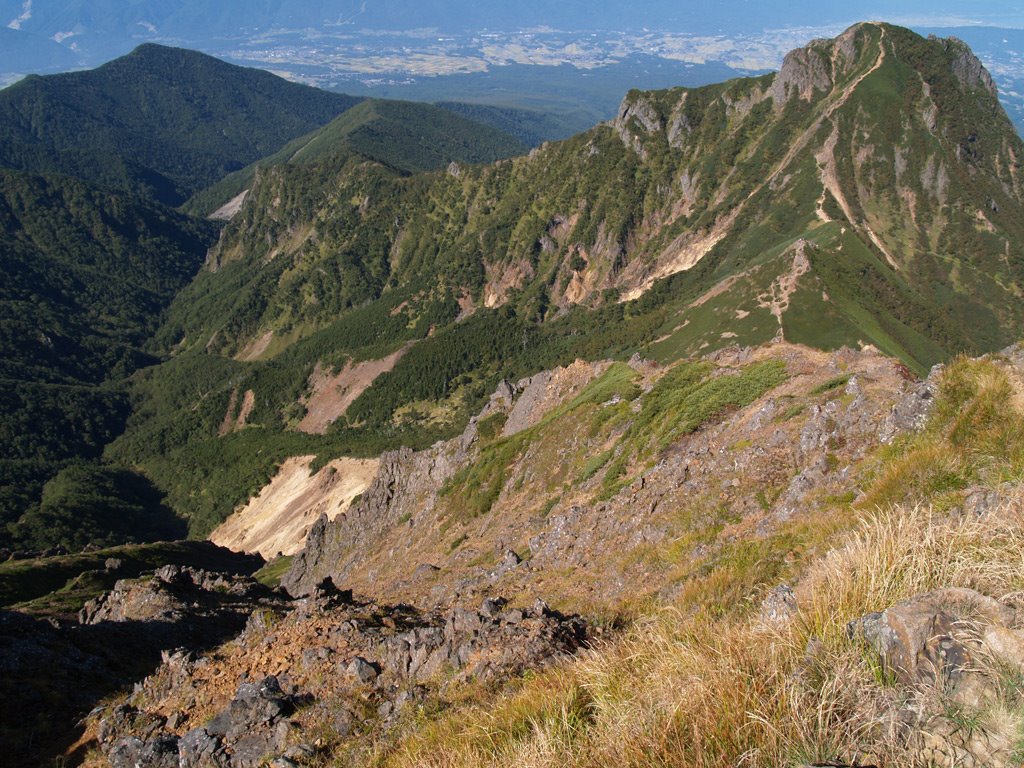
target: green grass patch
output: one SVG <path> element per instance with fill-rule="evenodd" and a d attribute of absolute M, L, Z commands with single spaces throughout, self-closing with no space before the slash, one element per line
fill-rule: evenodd
<path fill-rule="evenodd" d="M 652 447 L 656 451 L 661 450 L 680 436 L 694 431 L 706 423 L 730 411 L 746 406 L 766 392 L 782 383 L 787 377 L 784 362 L 769 361 L 748 366 L 735 373 L 724 371 L 712 376 L 715 370 L 711 363 L 681 363 L 661 378 L 644 398 L 642 408 L 629 431 L 631 437 L 642 444 L 641 451 Z"/>
<path fill-rule="evenodd" d="M 627 364 L 615 363 L 571 401 L 552 410 L 536 425 L 508 437 L 497 440 L 484 448 L 477 461 L 459 471 L 441 490 L 441 495 L 448 499 L 452 513 L 460 519 L 471 519 L 487 513 L 497 500 L 510 477 L 510 468 L 535 441 L 542 440 L 549 429 L 557 429 L 562 420 L 569 418 L 576 423 L 582 420 L 580 414 L 596 410 L 613 400 L 626 401 L 634 399 L 640 391 L 636 383 L 637 374 Z"/>
<path fill-rule="evenodd" d="M 629 468 L 636 463 L 651 459 L 673 442 L 721 416 L 748 405 L 766 392 L 782 383 L 787 377 L 785 364 L 779 361 L 767 361 L 747 366 L 737 371 L 718 369 L 709 362 L 683 362 L 667 372 L 642 399 L 640 411 L 620 440 L 621 450 L 608 467 L 602 482 L 599 498 L 604 501 L 616 494 L 629 483 Z"/>
<path fill-rule="evenodd" d="M 115 580 L 134 577 L 164 565 L 171 564 L 246 574 L 252 574 L 264 564 L 259 555 L 245 555 L 220 548 L 208 542 L 187 541 L 113 547 L 92 552 L 55 557 L 8 561 L 0 564 L 0 606 L 20 605 L 23 609 L 38 613 L 76 611 L 88 600 L 111 588 Z M 115 571 L 105 572 L 105 562 L 111 558 L 119 559 L 123 565 Z M 50 600 L 46 597 L 62 590 L 63 594 Z"/>
<path fill-rule="evenodd" d="M 271 588 L 275 588 L 280 586 L 281 580 L 291 567 L 294 557 L 290 555 L 283 555 L 272 560 L 254 574 L 253 577 L 262 584 Z"/>
<path fill-rule="evenodd" d="M 486 443 L 491 442 L 500 436 L 508 418 L 508 413 L 499 412 L 480 420 L 477 425 L 477 433 L 478 437 L 481 441 Z"/>
<path fill-rule="evenodd" d="M 588 480 L 596 474 L 607 464 L 614 454 L 614 449 L 610 449 L 594 456 L 586 462 L 580 475 L 578 482 L 582 483 Z"/>
<path fill-rule="evenodd" d="M 904 436 L 880 451 L 877 457 L 874 481 L 862 504 L 867 508 L 917 500 L 947 507 L 959 502 L 961 492 L 973 483 L 998 484 L 1006 479 L 1019 477 L 1024 470 L 1024 416 L 1015 405 L 1016 391 L 1006 371 L 993 360 L 959 358 L 947 367 L 940 380 L 939 392 L 924 432 Z"/>
<path fill-rule="evenodd" d="M 835 377 L 812 389 L 809 394 L 814 396 L 823 394 L 845 386 L 853 376 L 849 374 Z"/>

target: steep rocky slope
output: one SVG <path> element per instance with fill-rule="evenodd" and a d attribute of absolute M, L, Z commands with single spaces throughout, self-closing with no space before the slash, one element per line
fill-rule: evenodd
<path fill-rule="evenodd" d="M 1019 347 L 979 360 L 958 360 L 922 381 L 873 350 L 824 353 L 782 343 L 756 350 L 733 348 L 666 368 L 647 362 L 580 364 L 500 387 L 462 436 L 419 453 L 404 451 L 384 457 L 374 484 L 344 517 L 321 521 L 285 582 L 303 598 L 255 611 L 241 636 L 206 655 L 173 654 L 130 695 L 94 712 L 80 747 L 92 746 L 87 765 L 351 765 L 645 765 L 723 765 L 742 759 L 753 765 L 1012 765 L 1022 719 L 1017 681 L 1024 659 L 1020 620 L 1020 532 L 1024 357 Z M 169 615 L 147 583 L 122 585 L 83 614 L 83 620 L 125 620 L 146 611 Z M 601 619 L 597 629 L 545 607 L 544 596 Z M 348 585 L 383 597 L 353 597 Z M 585 640 L 592 649 L 570 659 Z"/>
<path fill-rule="evenodd" d="M 86 570 L 81 562 L 89 555 L 5 564 L 2 570 L 5 604 L 36 596 L 31 591 L 54 590 L 54 595 L 0 610 L 0 739 L 8 765 L 48 765 L 77 738 L 76 723 L 105 697 L 114 695 L 160 665 L 162 650 L 180 647 L 198 651 L 216 646 L 241 631 L 253 609 L 284 605 L 285 599 L 247 577 L 232 574 L 253 573 L 260 559 L 240 556 L 204 543 L 123 549 L 99 554 L 101 568 Z M 152 570 L 161 553 L 165 561 L 198 563 L 232 572 L 214 574 L 197 567 L 168 564 Z M 112 586 L 113 590 L 82 605 L 88 596 Z M 53 580 L 69 582 L 62 590 L 44 585 Z M 136 577 L 144 570 L 152 574 L 141 580 Z"/>
<path fill-rule="evenodd" d="M 409 606 L 387 606 L 359 600 L 327 588 L 283 617 L 269 612 L 256 614 L 243 634 L 213 657 L 197 658 L 184 654 L 170 655 L 157 673 L 142 682 L 138 705 L 120 705 L 99 721 L 95 732 L 110 765 L 257 766 L 276 754 L 279 760 L 306 762 L 347 740 L 353 753 L 372 750 L 374 743 L 438 694 L 438 690 L 454 689 L 467 680 L 500 681 L 576 650 L 587 639 L 587 625 L 577 617 L 565 617 L 539 605 L 529 610 L 505 609 L 503 600 L 487 600 L 478 610 L 456 609 L 443 614 L 422 614 Z"/>
<path fill-rule="evenodd" d="M 822 353 L 784 343 L 756 350 L 733 348 L 717 353 L 710 361 L 665 368 L 636 358 L 628 364 L 579 364 L 502 387 L 462 436 L 420 452 L 400 451 L 383 455 L 376 479 L 353 508 L 332 522 L 321 517 L 283 582 L 291 592 L 304 593 L 324 578 L 393 599 L 440 604 L 496 589 L 539 597 L 560 605 L 586 605 L 607 610 L 654 595 L 670 599 L 692 569 L 713 566 L 722 542 L 745 536 L 762 536 L 796 517 L 806 517 L 850 501 L 845 495 L 857 484 L 857 460 L 921 417 L 931 395 L 897 363 L 873 351 Z"/>

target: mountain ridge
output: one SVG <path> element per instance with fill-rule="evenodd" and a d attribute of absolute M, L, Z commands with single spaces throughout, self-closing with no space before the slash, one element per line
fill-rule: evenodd
<path fill-rule="evenodd" d="M 193 532 L 211 530 L 289 455 L 368 456 L 405 444 L 421 447 L 458 433 L 502 378 L 514 380 L 576 360 L 641 355 L 665 363 L 735 344 L 757 346 L 778 339 L 824 349 L 873 345 L 920 373 L 957 353 L 1000 349 L 1024 331 L 1015 303 L 1024 285 L 1022 188 L 1017 166 L 1024 149 L 977 62 L 960 44 L 926 39 L 894 26 L 866 23 L 792 53 L 781 73 L 692 89 L 629 93 L 615 120 L 576 136 L 491 165 L 465 165 L 409 176 L 354 157 L 309 166 L 285 164 L 263 168 L 240 210 L 223 231 L 206 270 L 174 301 L 156 344 L 175 355 L 162 373 L 137 384 L 137 402 L 163 401 L 150 418 L 137 418 L 108 453 L 150 471 L 184 514 L 196 503 Z M 383 360 L 402 348 L 408 350 L 316 438 L 297 431 L 317 376 L 337 374 L 351 363 Z M 195 498 L 196 481 L 174 468 L 230 447 L 238 481 L 217 480 L 218 492 Z M 217 437 L 233 394 L 253 393 L 246 429 Z M 201 368 L 207 378 L 201 417 L 183 377 Z M 257 462 L 243 457 L 259 433 L 264 451 Z M 176 407 L 193 409 L 172 420 Z"/>
<path fill-rule="evenodd" d="M 139 412 L 107 455 L 152 475 L 178 513 L 204 522 L 193 530 L 208 530 L 256 490 L 285 456 L 338 450 L 359 455 L 457 433 L 501 376 L 517 378 L 576 358 L 641 353 L 666 362 L 736 343 L 757 345 L 778 337 L 828 349 L 869 342 L 921 372 L 955 352 L 1000 348 L 1016 334 L 1012 300 L 1020 291 L 1021 264 L 1010 244 L 1019 238 L 1017 159 L 1023 152 L 980 64 L 961 43 L 923 39 L 897 27 L 868 23 L 791 53 L 780 73 L 700 88 L 628 93 L 615 120 L 580 135 L 492 165 L 454 165 L 433 173 L 409 173 L 345 153 L 308 164 L 284 163 L 264 168 L 197 279 L 175 299 L 151 349 L 173 358 L 131 383 Z M 329 377 L 351 363 L 387 359 L 401 348 L 409 350 L 326 426 L 324 437 L 296 435 L 317 369 Z M 227 443 L 235 444 L 231 488 L 206 494 L 202 515 L 194 509 L 198 452 L 217 457 Z M 246 456 L 255 428 L 273 435 L 261 459 Z M 247 401 L 245 416 L 230 414 L 232 396 Z M 228 420 L 245 428 L 217 434 Z M 187 395 L 200 368 L 202 388 Z"/>
<path fill-rule="evenodd" d="M 687 113 L 685 104 L 674 106 L 668 102 L 681 92 L 683 103 L 689 95 L 696 99 L 700 93 L 710 94 L 723 87 L 731 88 L 735 93 L 723 93 L 718 103 L 713 96 L 705 107 L 724 108 L 728 116 L 731 110 L 732 117 L 726 117 L 737 125 L 746 121 L 754 131 L 765 131 L 763 127 L 757 127 L 757 121 L 764 123 L 772 119 L 765 111 L 767 94 L 759 83 L 767 82 L 763 79 L 733 81 L 732 86 L 713 86 L 708 89 L 697 89 L 661 92 L 647 96 L 637 94 L 627 97 L 616 120 L 611 125 L 625 143 L 635 151 L 639 164 L 627 157 L 614 159 L 622 166 L 622 173 L 633 173 L 629 166 L 637 163 L 640 167 L 660 164 L 651 169 L 643 168 L 645 174 L 660 173 L 663 177 L 667 172 L 680 173 L 679 179 L 669 183 L 668 178 L 661 183 L 665 191 L 671 191 L 678 200 L 679 212 L 666 211 L 659 214 L 662 218 L 659 222 L 650 218 L 651 213 L 647 211 L 608 211 L 617 219 L 626 219 L 620 222 L 612 221 L 600 211 L 584 210 L 576 211 L 562 203 L 563 209 L 554 208 L 545 200 L 547 219 L 552 230 L 557 228 L 553 221 L 577 221 L 572 232 L 566 233 L 569 237 L 582 235 L 582 241 L 574 244 L 570 242 L 555 243 L 549 234 L 543 232 L 540 225 L 544 222 L 530 224 L 537 233 L 539 242 L 546 242 L 564 252 L 568 248 L 577 250 L 575 256 L 588 261 L 585 251 L 593 250 L 601 254 L 594 266 L 604 274 L 596 273 L 594 269 L 569 270 L 562 268 L 557 276 L 562 280 L 569 279 L 584 283 L 584 287 L 573 282 L 573 294 L 579 294 L 582 287 L 581 300 L 591 299 L 602 290 L 613 288 L 620 291 L 620 295 L 631 298 L 636 298 L 652 285 L 654 280 L 666 277 L 677 271 L 677 266 L 691 267 L 731 232 L 733 240 L 738 233 L 734 221 L 751 203 L 752 198 L 760 196 L 760 200 L 752 201 L 763 206 L 766 189 L 774 185 L 784 172 L 792 174 L 794 163 L 799 159 L 804 148 L 812 144 L 822 152 L 825 166 L 821 174 L 821 181 L 826 189 L 822 191 L 822 205 L 831 204 L 830 199 L 841 209 L 840 217 L 847 219 L 852 219 L 851 223 L 858 231 L 869 249 L 873 250 L 892 264 L 893 255 L 875 230 L 881 225 L 871 221 L 872 211 L 864 211 L 863 206 L 856 202 L 856 195 L 845 189 L 838 179 L 837 159 L 827 157 L 830 138 L 816 135 L 826 121 L 831 120 L 833 113 L 841 111 L 850 97 L 861 89 L 857 87 L 867 79 L 879 79 L 879 69 L 885 62 L 885 45 L 880 45 L 876 39 L 870 45 L 877 46 L 877 60 L 873 60 L 874 66 L 865 61 L 864 69 L 854 80 L 845 84 L 846 91 L 839 99 L 828 105 L 815 105 L 824 112 L 810 124 L 801 128 L 799 135 L 794 131 L 790 137 L 778 136 L 779 128 L 768 127 L 768 131 L 774 131 L 775 135 L 755 135 L 769 158 L 774 148 L 763 145 L 768 141 L 784 144 L 786 148 L 782 154 L 771 158 L 772 166 L 766 166 L 765 162 L 758 163 L 751 146 L 735 146 L 728 151 L 740 150 L 735 159 L 740 161 L 740 166 L 722 165 L 723 168 L 731 168 L 730 172 L 714 180 L 718 188 L 705 190 L 702 194 L 720 211 L 710 218 L 712 210 L 706 209 L 702 212 L 702 219 L 695 222 L 687 222 L 683 212 L 693 210 L 697 201 L 694 186 L 695 175 L 699 177 L 701 170 L 695 163 L 683 168 L 672 168 L 673 159 L 666 162 L 665 153 L 693 152 L 686 144 L 685 134 L 689 132 L 683 128 L 691 118 Z M 771 98 L 774 114 L 784 111 L 788 103 L 784 100 L 786 89 L 792 86 L 802 90 L 802 96 L 810 98 L 816 88 L 827 87 L 831 82 L 832 74 L 823 67 L 830 66 L 828 56 L 816 51 L 813 45 L 803 53 L 791 54 L 779 75 L 773 79 Z M 541 167 L 546 164 L 564 166 L 567 152 L 558 148 L 576 147 L 585 140 L 577 136 L 568 144 L 559 144 L 545 150 L 545 157 L 513 163 L 514 171 L 510 175 L 515 176 L 516 166 L 527 166 L 520 175 L 523 181 L 515 180 L 522 185 L 529 185 L 526 174 L 533 173 L 531 166 L 541 171 L 532 182 L 535 186 L 551 188 L 552 179 L 544 179 Z M 667 246 L 654 246 L 666 249 L 659 253 L 641 254 L 641 258 L 634 258 L 624 253 L 627 240 L 634 239 L 634 250 L 637 245 L 642 249 L 652 233 L 667 232 L 674 226 L 685 230 Z M 999 183 L 1008 182 L 1013 195 L 1019 196 L 1019 181 L 1006 169 L 1012 169 L 1016 161 L 1012 160 L 1020 151 L 1020 143 L 1004 136 L 1002 140 L 1010 143 L 998 149 L 1004 154 L 1000 161 L 1000 167 L 1005 177 Z M 483 259 L 484 271 L 490 273 L 510 269 L 524 269 L 528 272 L 539 267 L 501 264 L 501 257 L 485 252 L 490 244 L 484 240 L 482 254 L 475 255 L 465 254 L 467 259 Z M 976 59 L 966 60 L 962 49 L 958 48 L 955 52 L 946 56 L 949 60 L 948 65 L 957 69 L 966 77 L 980 77 L 984 70 Z M 257 196 L 250 199 L 250 214 L 244 225 L 228 229 L 221 250 L 229 250 L 234 247 L 232 240 L 237 236 L 233 233 L 260 227 L 259 222 L 252 219 L 254 214 L 251 210 Z M 634 181 L 633 188 L 624 193 L 623 197 L 637 200 L 647 198 L 643 204 L 651 209 L 658 204 L 652 200 L 654 190 L 637 185 Z M 497 295 L 490 298 L 480 295 L 481 287 L 478 283 L 463 287 L 473 295 L 476 304 L 485 303 L 491 306 L 504 300 Z M 525 221 L 511 221 L 490 220 L 478 216 L 481 227 L 497 227 L 514 230 L 525 225 Z M 852 45 L 854 37 L 872 29 L 877 30 L 885 27 L 866 25 L 852 29 L 839 39 L 842 46 Z M 749 187 L 743 187 L 745 180 L 735 178 L 745 164 L 751 177 L 755 173 L 764 174 L 762 181 Z M 586 135 L 591 137 L 590 144 L 583 150 L 593 155 L 600 152 L 599 143 L 605 140 L 598 133 L 604 129 L 598 128 Z M 709 138 L 720 146 L 727 141 L 735 142 L 736 136 L 732 126 L 726 132 Z M 564 288 L 560 283 L 553 293 L 554 304 L 564 306 L 579 301 L 565 301 Z M 497 169 L 484 171 L 480 180 L 484 184 L 492 183 L 491 178 L 498 179 L 502 175 Z M 593 205 L 594 191 L 580 190 L 577 194 L 589 205 Z M 995 116 L 998 122 L 1001 113 L 997 103 L 990 99 L 985 108 L 990 111 L 997 111 Z M 585 218 L 598 218 L 597 222 L 583 228 L 577 223 L 581 216 Z M 641 226 L 635 227 L 629 223 L 632 216 L 648 217 L 647 221 L 638 222 Z M 842 179 L 857 178 L 848 166 L 842 169 Z M 515 193 L 526 199 L 537 196 L 526 188 Z M 590 186 L 599 190 L 602 184 L 608 185 L 607 179 L 597 178 Z M 820 212 L 818 219 L 823 223 L 829 223 L 822 218 L 828 215 L 823 206 L 815 210 Z M 931 170 L 940 180 L 947 173 L 946 169 Z M 620 257 L 634 263 L 621 263 L 613 270 L 611 267 Z M 517 288 L 537 285 L 535 280 L 523 285 L 521 276 Z M 452 235 L 438 232 L 433 239 L 443 239 Z M 993 188 L 1000 198 L 1006 200 L 1006 192 Z M 974 80 L 967 79 L 960 85 L 970 88 Z M 963 139 L 964 143 L 972 143 L 969 130 Z M 990 94 L 991 81 L 987 80 L 982 84 Z M 707 177 L 716 172 L 708 167 L 703 173 Z M 461 216 L 470 215 L 469 223 L 472 228 L 474 221 L 469 211 Z M 383 235 L 392 240 L 397 236 L 394 232 Z M 805 98 L 796 99 L 795 105 L 804 104 Z M 524 254 L 520 257 L 525 261 L 534 257 Z M 595 229 L 601 229 L 602 237 L 596 237 Z M 311 223 L 308 218 L 301 226 L 306 227 Z M 616 228 L 622 230 L 615 235 L 610 231 Z M 728 212 L 722 208 L 723 202 L 727 202 Z M 756 114 L 753 120 L 748 119 L 752 111 Z M 655 149 L 661 157 L 650 155 Z M 462 249 L 473 248 L 468 242 Z M 909 247 L 916 248 L 918 244 L 911 242 Z M 604 202 L 605 207 L 611 207 L 612 203 Z M 260 333 L 273 329 L 264 327 Z M 628 185 L 632 182 L 627 176 L 625 180 Z M 468 205 L 467 201 L 459 204 L 464 207 Z M 812 57 L 805 62 L 798 59 Z M 842 161 L 848 165 L 849 161 L 843 157 Z M 739 93 L 737 89 L 744 89 L 745 93 Z M 579 273 L 577 278 L 572 276 L 574 272 Z M 959 159 L 960 149 L 955 149 Z M 998 205 L 994 196 L 992 204 Z M 814 70 L 808 68 L 813 62 Z M 297 221 L 291 226 L 300 226 Z M 679 184 L 683 194 L 679 195 Z M 615 275 L 610 275 L 609 271 L 615 271 Z M 712 146 L 703 148 L 711 151 Z M 853 204 L 847 198 L 855 199 Z M 484 295 L 490 289 L 484 288 Z M 897 146 L 905 146 L 902 141 Z M 523 244 L 515 246 L 523 249 Z M 881 339 L 873 339 L 877 344 Z M 887 346 L 892 349 L 891 341 Z M 472 269 L 480 270 L 476 265 Z M 708 186 L 707 180 L 701 179 Z M 730 185 L 734 179 L 737 183 Z"/>
<path fill-rule="evenodd" d="M 125 563 L 74 558 L 0 564 L 9 600 L 30 598 L 0 618 L 0 640 L 13 660 L 2 698 L 36 714 L 73 680 L 76 697 L 45 725 L 68 759 L 89 765 L 459 765 L 909 765 L 1017 765 L 1024 728 L 1021 532 L 1024 466 L 1024 348 L 1006 342 L 1024 333 L 1024 191 L 1018 171 L 1024 150 L 977 59 L 959 42 L 922 38 L 895 26 L 868 22 L 790 53 L 780 73 L 693 89 L 627 93 L 615 118 L 580 135 L 490 164 L 455 163 L 415 173 L 327 143 L 312 163 L 280 161 L 255 168 L 252 185 L 190 286 L 178 292 L 147 348 L 163 358 L 121 382 L 131 416 L 98 464 L 53 477 L 28 523 L 65 537 L 121 466 L 148 483 L 102 508 L 129 513 L 149 501 L 188 522 L 191 536 L 223 536 L 240 546 L 288 552 L 249 578 L 172 565 L 108 587 Z M 102 659 L 119 680 L 145 676 L 132 691 L 110 697 Z M 65 586 L 45 596 L 35 583 L 45 576 Z M 0 738 L 18 737 L 21 723 L 6 717 Z M 169 641 L 189 650 L 159 654 Z"/>
<path fill-rule="evenodd" d="M 0 546 L 42 549 L 59 542 L 66 548 L 181 533 L 182 520 L 163 504 L 163 494 L 127 465 L 112 465 L 102 459 L 103 447 L 122 431 L 132 407 L 128 393 L 132 376 L 162 359 L 151 339 L 173 294 L 190 282 L 215 238 L 218 225 L 177 213 L 160 201 L 175 204 L 252 159 L 260 158 L 298 134 L 305 136 L 360 100 L 287 82 L 268 73 L 242 68 L 187 50 L 149 44 L 94 71 L 31 78 L 0 92 L 0 240 L 5 247 L 2 268 L 6 278 L 0 309 L 4 317 L 0 432 L 7 437 L 0 461 Z M 359 114 L 373 113 L 346 136 L 322 137 L 318 151 L 325 157 L 347 152 L 340 143 L 357 141 L 378 160 L 416 169 L 421 161 L 441 168 L 451 159 L 490 159 L 526 149 L 507 135 L 427 105 L 365 106 Z M 437 146 L 415 145 L 411 124 L 431 130 Z M 154 528 L 144 512 L 163 522 Z M 70 522 L 79 516 L 79 532 Z"/>
<path fill-rule="evenodd" d="M 198 215 L 208 214 L 243 192 L 247 195 L 261 168 L 276 165 L 311 165 L 319 163 L 340 164 L 349 153 L 385 166 L 405 175 L 447 167 L 451 162 L 476 163 L 490 162 L 528 152 L 528 146 L 504 131 L 460 115 L 457 111 L 434 105 L 370 98 L 362 101 L 323 126 L 293 140 L 277 151 L 240 170 L 226 176 L 209 188 L 197 194 L 186 204 L 185 209 Z"/>

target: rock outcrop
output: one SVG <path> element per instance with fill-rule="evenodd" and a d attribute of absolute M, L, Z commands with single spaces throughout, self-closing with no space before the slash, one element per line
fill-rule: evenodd
<path fill-rule="evenodd" d="M 140 684 L 135 701 L 118 705 L 99 715 L 94 736 L 112 766 L 145 768 L 219 766 L 226 768 L 254 768 L 259 765 L 284 765 L 316 755 L 325 743 L 357 736 L 371 727 L 377 735 L 394 724 L 408 705 L 437 699 L 449 685 L 469 679 L 498 682 L 576 651 L 589 638 L 589 628 L 580 618 L 557 613 L 541 603 L 518 609 L 499 598 L 487 599 L 476 609 L 457 607 L 442 613 L 422 613 L 408 606 L 389 606 L 356 599 L 325 581 L 289 613 L 255 612 L 243 634 L 213 657 L 168 652 L 160 669 Z"/>
<path fill-rule="evenodd" d="M 189 653 L 214 647 L 242 631 L 254 610 L 279 611 L 290 601 L 247 577 L 209 572 L 198 568 L 170 565 L 158 569 L 155 575 L 119 580 L 111 592 L 86 604 L 77 620 L 37 618 L 17 611 L 0 611 L 0 732 L 4 737 L 6 765 L 52 764 L 53 751 L 75 741 L 81 729 L 75 724 L 99 702 L 122 690 L 159 667 L 167 649 L 180 648 Z M 173 750 L 165 740 L 125 746 L 124 760 L 141 758 L 143 747 L 147 764 L 162 765 Z M 116 574 L 131 571 L 133 566 L 118 558 L 107 558 L 106 569 Z M 252 558 L 235 558 L 238 567 L 251 566 Z M 26 738 L 25 722 L 32 723 L 33 738 Z"/>
<path fill-rule="evenodd" d="M 157 569 L 152 578 L 120 580 L 116 583 L 113 590 L 87 603 L 78 616 L 81 624 L 92 625 L 108 622 L 160 622 L 181 626 L 189 622 L 213 619 L 226 623 L 234 622 L 243 625 L 251 612 L 258 607 L 277 606 L 284 602 L 283 598 L 249 577 L 215 573 L 188 567 L 169 565 Z"/>
<path fill-rule="evenodd" d="M 1001 682 L 994 670 L 1008 671 L 1017 676 L 1024 672 L 1024 632 L 1016 608 L 967 588 L 944 588 L 906 600 L 851 622 L 846 630 L 852 639 L 861 639 L 879 658 L 886 673 L 903 686 L 916 693 L 893 719 L 903 727 L 905 737 L 922 765 L 999 768 L 1019 765 L 1016 742 L 998 729 L 986 727 L 984 719 L 969 727 L 958 726 L 957 711 L 963 720 L 983 711 L 997 701 Z"/>
<path fill-rule="evenodd" d="M 954 73 L 962 85 L 967 88 L 981 88 L 993 96 L 997 96 L 997 88 L 992 76 L 966 43 L 954 37 L 939 40 L 947 49 L 954 52 L 955 56 L 952 67 Z M 937 38 L 929 37 L 933 40 Z"/>

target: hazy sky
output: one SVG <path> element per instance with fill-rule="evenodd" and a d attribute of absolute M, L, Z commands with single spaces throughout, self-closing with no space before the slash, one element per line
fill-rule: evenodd
<path fill-rule="evenodd" d="M 233 31 L 266 29 L 276 25 L 301 26 L 343 21 L 358 27 L 401 29 L 421 26 L 463 30 L 485 27 L 508 29 L 543 25 L 566 29 L 635 29 L 641 26 L 691 33 L 746 33 L 786 27 L 845 24 L 867 19 L 880 19 L 917 26 L 992 25 L 1024 27 L 1024 0 L 888 0 L 633 0 L 626 2 L 603 0 L 157 0 L 0 0 L 0 27 L 33 31 L 46 37 L 78 31 L 130 32 L 142 25 L 172 34 L 229 33 Z"/>
<path fill-rule="evenodd" d="M 331 0 L 0 0 L 0 86 L 28 72 L 56 71 L 99 64 L 148 41 L 188 47 L 230 57 L 243 45 L 289 50 L 295 39 L 362 37 L 362 49 L 369 56 L 377 55 L 376 44 L 385 49 L 400 32 L 414 40 L 435 40 L 446 35 L 462 40 L 487 32 L 512 33 L 523 30 L 556 30 L 560 32 L 607 34 L 663 33 L 727 39 L 739 50 L 750 47 L 750 62 L 731 65 L 749 69 L 773 66 L 785 51 L 814 37 L 829 36 L 860 20 L 885 20 L 919 29 L 964 26 L 996 26 L 1024 28 L 1024 0 L 734 0 Z M 235 58 L 260 65 L 260 60 L 242 55 Z"/>

